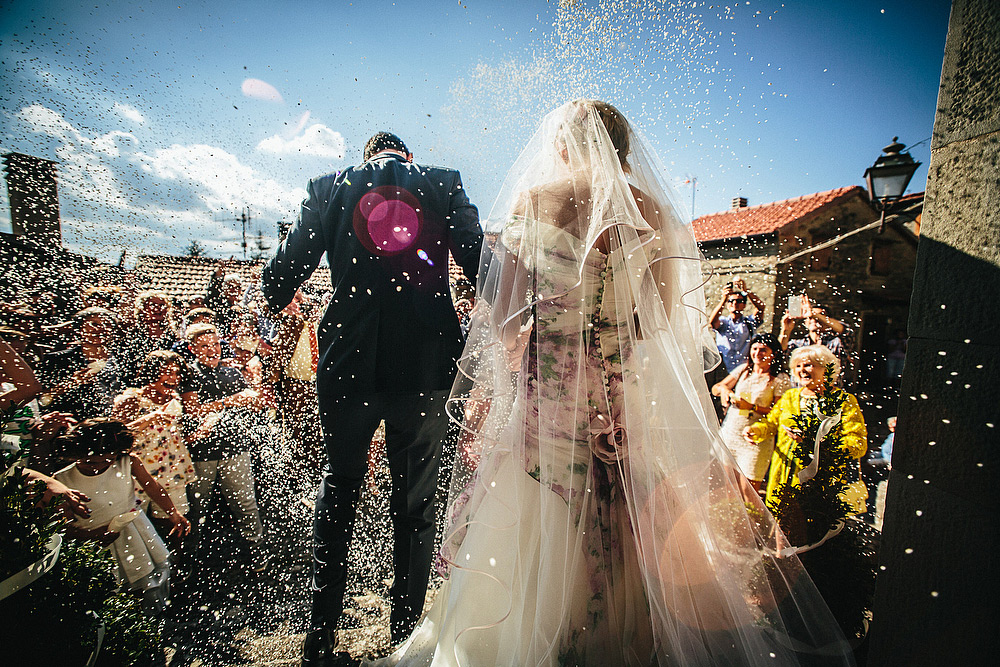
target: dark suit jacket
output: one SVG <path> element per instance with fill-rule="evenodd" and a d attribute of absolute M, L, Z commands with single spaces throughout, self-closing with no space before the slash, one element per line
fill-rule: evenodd
<path fill-rule="evenodd" d="M 397 156 L 384 154 L 351 169 L 311 180 L 299 220 L 262 273 L 262 288 L 271 310 L 278 311 L 290 303 L 297 288 L 312 274 L 325 250 L 330 267 L 333 296 L 319 327 L 320 363 L 318 383 L 337 398 L 378 391 L 413 392 L 449 389 L 464 342 L 450 296 L 448 277 L 448 250 L 468 277 L 475 282 L 483 237 L 476 207 L 469 202 L 458 171 L 409 163 Z"/>

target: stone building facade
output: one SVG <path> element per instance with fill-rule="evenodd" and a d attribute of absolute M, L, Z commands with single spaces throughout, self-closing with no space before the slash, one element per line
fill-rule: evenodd
<path fill-rule="evenodd" d="M 879 234 L 879 217 L 861 186 L 851 186 L 747 208 L 742 200 L 736 200 L 730 211 L 703 216 L 693 221 L 692 228 L 709 265 L 705 267 L 707 313 L 716 306 L 725 284 L 739 275 L 766 305 L 762 330 L 777 333 L 790 296 L 807 294 L 814 304 L 826 306 L 828 313 L 855 329 L 859 360 L 859 385 L 870 387 L 885 385 L 885 353 L 888 340 L 905 328 L 912 285 L 923 193 L 906 196 Z M 806 335 L 800 323 L 792 337 Z"/>

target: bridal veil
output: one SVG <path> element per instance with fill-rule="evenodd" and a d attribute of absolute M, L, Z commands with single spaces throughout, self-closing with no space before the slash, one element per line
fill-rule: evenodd
<path fill-rule="evenodd" d="M 643 137 L 609 104 L 577 99 L 548 114 L 512 167 L 484 227 L 487 235 L 469 337 L 448 409 L 462 428 L 450 489 L 441 562 L 448 574 L 431 608 L 408 641 L 386 661 L 391 664 L 462 665 L 741 665 L 850 664 L 850 648 L 798 559 L 779 555 L 785 544 L 773 518 L 739 474 L 719 435 L 703 372 L 717 357 L 705 324 L 701 255 L 656 157 Z"/>

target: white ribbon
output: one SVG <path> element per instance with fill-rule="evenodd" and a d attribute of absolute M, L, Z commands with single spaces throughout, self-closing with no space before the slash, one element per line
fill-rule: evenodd
<path fill-rule="evenodd" d="M 842 409 L 838 409 L 836 413 L 827 417 L 823 417 L 816 434 L 814 445 L 812 460 L 809 466 L 799 471 L 797 475 L 800 484 L 812 479 L 818 473 L 820 446 L 822 441 L 836 425 L 840 423 L 842 414 Z M 818 411 L 818 405 L 815 409 L 818 415 L 822 416 Z"/>
<path fill-rule="evenodd" d="M 784 548 L 780 552 L 780 557 L 788 557 L 807 552 L 820 546 L 830 539 L 838 535 L 844 528 L 846 524 L 843 520 L 840 520 L 835 527 L 829 530 L 824 537 L 817 542 L 810 544 L 797 547 L 792 546 Z"/>

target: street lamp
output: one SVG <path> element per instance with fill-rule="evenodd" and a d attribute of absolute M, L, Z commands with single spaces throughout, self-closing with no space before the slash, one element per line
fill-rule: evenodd
<path fill-rule="evenodd" d="M 910 154 L 901 152 L 906 146 L 898 142 L 898 137 L 893 137 L 892 143 L 883 149 L 883 154 L 876 159 L 875 164 L 867 169 L 865 174 L 869 195 L 873 205 L 876 209 L 881 211 L 879 234 L 883 231 L 886 212 L 896 200 L 901 198 L 913 175 L 921 163 L 915 161 Z"/>

